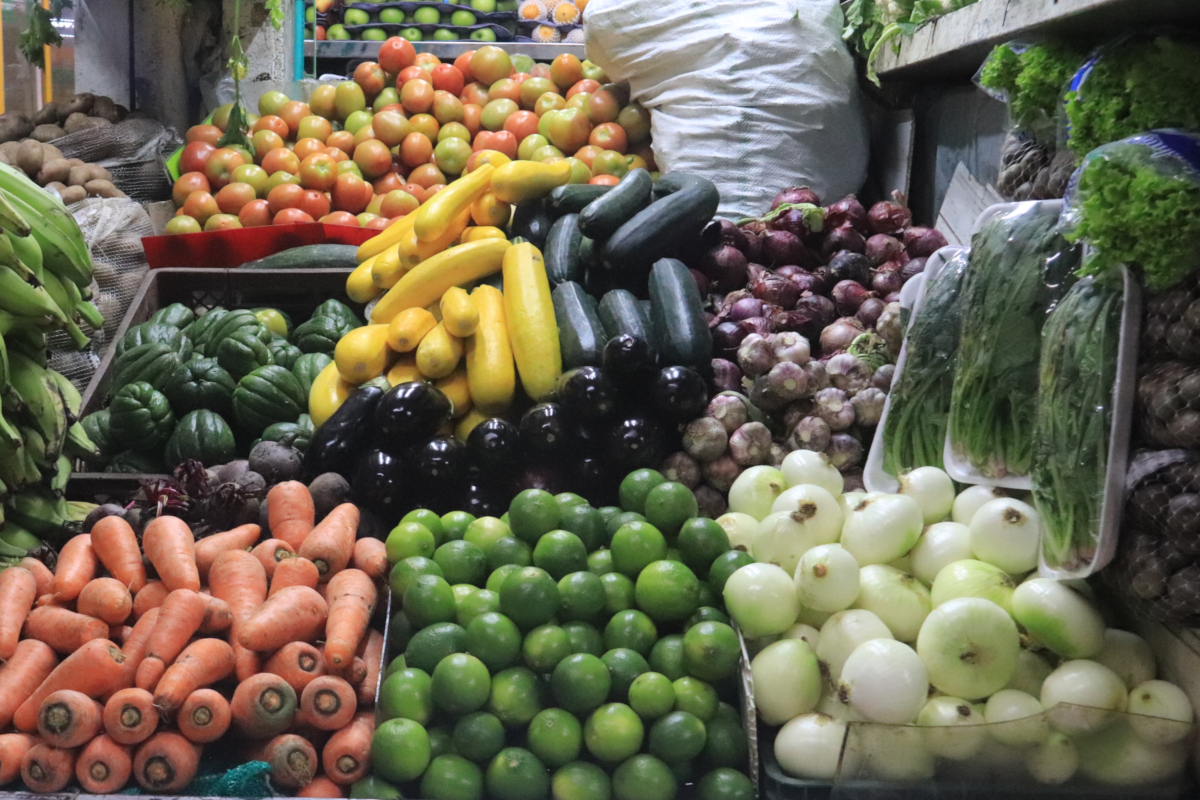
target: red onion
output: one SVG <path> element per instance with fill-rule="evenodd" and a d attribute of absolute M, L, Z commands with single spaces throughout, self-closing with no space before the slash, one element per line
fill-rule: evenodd
<path fill-rule="evenodd" d="M 871 268 L 870 261 L 862 254 L 845 251 L 837 254 L 831 259 L 828 265 L 828 277 L 834 283 L 845 280 L 852 280 L 864 284 L 870 280 Z"/>
<path fill-rule="evenodd" d="M 843 226 L 832 230 L 826 235 L 821 250 L 824 256 L 828 257 L 840 251 L 848 251 L 861 254 L 865 252 L 866 244 L 864 237 L 859 232 L 848 226 Z"/>
<path fill-rule="evenodd" d="M 702 297 L 708 295 L 710 291 L 711 285 L 708 277 L 698 270 L 692 269 L 689 270 L 697 286 Z"/>
<path fill-rule="evenodd" d="M 800 210 L 794 209 L 789 209 L 781 214 L 772 221 L 771 227 L 776 230 L 781 230 L 790 232 L 802 238 L 809 237 L 813 232 L 806 223 L 804 215 Z"/>
<path fill-rule="evenodd" d="M 700 260 L 700 269 L 710 280 L 717 291 L 730 291 L 745 284 L 747 276 L 748 262 L 742 252 L 732 245 L 721 245 L 705 253 Z"/>
<path fill-rule="evenodd" d="M 812 295 L 807 297 L 803 297 L 795 304 L 794 311 L 808 313 L 818 322 L 820 329 L 833 322 L 837 317 L 836 307 L 830 298 L 820 295 Z M 817 337 L 805 335 L 811 340 Z M 819 328 L 817 334 L 819 335 Z"/>
<path fill-rule="evenodd" d="M 906 282 L 917 275 L 923 272 L 927 263 L 927 258 L 923 257 L 911 258 L 901 269 L 901 276 L 904 282 Z"/>
<path fill-rule="evenodd" d="M 905 246 L 899 239 L 885 234 L 876 234 L 867 239 L 865 254 L 872 266 L 877 266 L 885 262 L 895 260 L 905 252 Z"/>
<path fill-rule="evenodd" d="M 748 234 L 761 234 L 768 230 L 767 224 L 757 219 L 747 222 L 741 226 L 742 231 Z"/>
<path fill-rule="evenodd" d="M 799 298 L 800 294 L 799 288 L 786 278 L 779 277 L 775 275 L 767 275 L 751 284 L 750 288 L 755 297 L 783 308 L 791 308 Z"/>
<path fill-rule="evenodd" d="M 868 225 L 871 232 L 877 234 L 898 234 L 910 225 L 912 218 L 912 211 L 904 206 L 886 201 L 882 201 L 872 206 L 868 214 Z"/>
<path fill-rule="evenodd" d="M 898 270 L 877 270 L 872 277 L 871 285 L 873 290 L 879 295 L 886 295 L 894 292 L 898 292 L 902 287 L 904 282 Z"/>
<path fill-rule="evenodd" d="M 749 326 L 745 326 L 740 322 L 725 321 L 719 324 L 713 329 L 713 345 L 715 352 L 723 356 L 736 355 L 737 349 L 741 342 L 751 331 Z"/>
<path fill-rule="evenodd" d="M 900 292 L 896 291 L 888 294 L 883 297 L 884 302 L 888 304 L 895 302 L 899 302 L 900 298 Z"/>
<path fill-rule="evenodd" d="M 744 254 L 749 247 L 749 243 L 746 232 L 731 221 L 727 219 L 719 219 L 721 230 L 722 243 L 736 248 Z"/>
<path fill-rule="evenodd" d="M 835 306 L 829 298 L 819 295 L 810 295 L 799 300 L 793 310 L 773 315 L 771 319 L 775 332 L 793 331 L 798 332 L 812 343 L 817 340 L 825 326 L 835 319 L 837 314 Z"/>
<path fill-rule="evenodd" d="M 741 384 L 742 374 L 737 365 L 731 361 L 721 358 L 716 358 L 712 360 L 713 385 L 717 392 L 726 391 L 739 391 L 743 388 Z"/>
<path fill-rule="evenodd" d="M 869 297 L 860 305 L 855 316 L 866 328 L 874 328 L 883 310 L 886 306 L 885 302 L 875 297 Z"/>
<path fill-rule="evenodd" d="M 864 301 L 872 297 L 872 294 L 856 281 L 850 280 L 842 280 L 833 287 L 832 296 L 839 312 L 845 316 L 850 316 L 855 314 Z"/>
<path fill-rule="evenodd" d="M 749 285 L 769 274 L 769 270 L 760 264 L 752 262 L 748 264 L 746 287 L 748 289 Z"/>
<path fill-rule="evenodd" d="M 854 195 L 850 195 L 827 207 L 826 212 L 825 225 L 829 228 L 835 228 L 848 225 L 863 233 L 869 230 L 866 210 Z"/>
<path fill-rule="evenodd" d="M 857 336 L 864 332 L 863 324 L 853 317 L 842 317 L 826 327 L 820 334 L 821 353 L 826 356 L 845 350 Z"/>
<path fill-rule="evenodd" d="M 904 231 L 903 238 L 906 251 L 912 257 L 931 257 L 939 248 L 947 246 L 948 242 L 943 234 L 935 229 L 922 227 L 912 227 Z"/>
<path fill-rule="evenodd" d="M 772 202 L 771 209 L 773 210 L 784 204 L 793 204 L 806 203 L 820 206 L 820 201 L 818 195 L 808 187 L 800 187 L 792 186 L 781 190 L 774 198 Z"/>
<path fill-rule="evenodd" d="M 749 333 L 755 333 L 765 337 L 772 332 L 772 328 L 771 321 L 765 317 L 753 317 L 742 321 L 740 324 L 747 327 Z"/>
<path fill-rule="evenodd" d="M 761 299 L 752 296 L 742 298 L 733 303 L 729 312 L 729 319 L 735 321 L 739 321 L 753 317 L 762 315 L 763 303 Z"/>
<path fill-rule="evenodd" d="M 806 292 L 811 293 L 820 293 L 824 291 L 825 287 L 825 282 L 820 276 L 808 272 L 800 271 L 789 276 L 789 280 L 796 285 L 802 294 Z"/>
<path fill-rule="evenodd" d="M 804 247 L 800 238 L 794 234 L 786 231 L 772 230 L 763 234 L 762 243 L 762 251 L 763 263 L 769 266 L 775 266 L 800 263 L 804 256 Z"/>
<path fill-rule="evenodd" d="M 762 234 L 749 231 L 745 228 L 741 228 L 746 237 L 746 247 L 744 251 L 748 261 L 753 262 L 761 262 L 763 259 L 763 249 Z"/>
<path fill-rule="evenodd" d="M 779 267 L 774 270 L 774 274 L 780 277 L 789 278 L 793 275 L 804 271 L 801 267 L 794 265 L 785 265 Z"/>

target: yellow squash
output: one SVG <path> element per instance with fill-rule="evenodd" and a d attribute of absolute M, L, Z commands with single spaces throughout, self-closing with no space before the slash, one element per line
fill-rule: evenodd
<path fill-rule="evenodd" d="M 372 271 L 377 255 L 364 261 L 350 273 L 347 279 L 346 290 L 348 297 L 356 303 L 367 303 L 379 296 L 385 290 L 373 282 Z"/>
<path fill-rule="evenodd" d="M 478 408 L 472 408 L 466 415 L 459 419 L 454 431 L 454 435 L 462 441 L 466 441 L 471 431 L 479 424 L 488 419 L 492 418 L 492 415 L 482 411 Z"/>
<path fill-rule="evenodd" d="M 389 289 L 402 277 L 406 269 L 401 263 L 399 251 L 399 244 L 390 247 L 386 250 L 373 258 L 374 262 L 371 273 L 373 283 L 381 289 Z"/>
<path fill-rule="evenodd" d="M 314 379 L 309 395 L 309 413 L 314 427 L 320 427 L 345 401 L 355 389 L 354 385 L 342 380 L 335 362 L 331 362 Z"/>
<path fill-rule="evenodd" d="M 458 418 L 464 416 L 472 409 L 472 403 L 465 366 L 459 365 L 451 375 L 435 382 L 435 386 L 443 392 L 452 404 L 452 418 Z"/>
<path fill-rule="evenodd" d="M 481 150 L 474 154 L 469 160 L 469 162 L 473 161 L 472 170 L 478 169 L 482 164 L 489 164 L 496 168 L 512 161 L 507 155 L 495 150 Z"/>
<path fill-rule="evenodd" d="M 490 164 L 485 163 L 476 167 L 474 171 L 457 179 L 438 192 L 418 209 L 413 226 L 419 241 L 428 242 L 441 238 L 454 221 L 465 211 L 469 211 L 473 203 L 490 188 L 491 177 L 495 168 Z"/>
<path fill-rule="evenodd" d="M 465 229 L 460 236 L 459 241 L 463 243 L 489 238 L 508 238 L 506 233 L 501 229 L 497 227 L 488 225 L 477 225 Z"/>
<path fill-rule="evenodd" d="M 449 376 L 457 366 L 463 354 L 463 344 L 461 339 L 450 334 L 446 329 L 444 323 L 438 323 L 422 340 L 416 351 L 416 363 L 422 374 L 429 378 L 438 379 Z"/>
<path fill-rule="evenodd" d="M 527 394 L 538 403 L 547 400 L 554 395 L 558 378 L 562 371 L 561 349 L 549 282 L 541 252 L 532 244 L 527 242 L 512 246 L 503 257 L 504 300 L 509 336 L 518 373 Z"/>
<path fill-rule="evenodd" d="M 410 352 L 416 349 L 420 342 L 438 323 L 433 314 L 428 310 L 421 308 L 409 308 L 397 314 L 388 325 L 387 342 L 388 346 L 397 352 L 404 353 Z"/>
<path fill-rule="evenodd" d="M 334 360 L 341 378 L 350 384 L 359 385 L 380 376 L 385 372 L 391 352 L 388 347 L 388 326 L 379 324 L 363 326 L 352 330 L 341 338 L 335 347 Z"/>
<path fill-rule="evenodd" d="M 475 332 L 480 317 L 478 308 L 466 291 L 460 287 L 452 287 L 443 294 L 440 303 L 441 316 L 446 328 L 452 335 L 462 338 L 469 336 Z"/>
<path fill-rule="evenodd" d="M 426 378 L 422 375 L 416 365 L 415 356 L 406 354 L 401 356 L 388 372 L 386 378 L 390 386 L 395 386 L 401 383 L 414 382 L 426 382 Z"/>
<path fill-rule="evenodd" d="M 399 254 L 401 265 L 405 270 L 410 270 L 422 262 L 443 251 L 454 244 L 470 221 L 469 209 L 462 212 L 438 238 L 424 243 L 418 239 L 415 230 L 407 231 L 399 244 Z"/>
<path fill-rule="evenodd" d="M 555 188 L 566 184 L 570 177 L 572 168 L 570 163 L 564 160 L 551 164 L 527 161 L 515 161 L 496 168 L 492 178 L 492 190 L 498 200 L 509 203 L 519 203 L 544 198 Z"/>
<path fill-rule="evenodd" d="M 515 371 L 504 306 L 504 297 L 498 289 L 489 285 L 481 285 L 470 294 L 479 311 L 479 321 L 474 334 L 466 342 L 466 369 L 471 396 L 477 408 L 491 414 L 503 413 L 511 405 L 515 387 Z"/>
<path fill-rule="evenodd" d="M 360 245 L 356 254 L 360 262 L 380 253 L 392 245 L 397 243 L 404 232 L 411 229 L 412 221 L 421 208 L 419 208 L 400 218 L 393 221 L 388 227 L 372 238 Z"/>
<path fill-rule="evenodd" d="M 471 206 L 471 216 L 477 226 L 491 226 L 502 227 L 507 225 L 511 218 L 511 205 L 496 198 L 494 192 L 488 191 L 479 197 Z"/>
<path fill-rule="evenodd" d="M 401 311 L 412 307 L 424 308 L 438 302 L 446 290 L 453 286 L 462 286 L 500 271 L 505 252 L 512 247 L 507 240 L 488 239 L 455 246 L 424 261 L 406 273 L 377 303 L 372 312 L 372 322 L 388 323 Z"/>

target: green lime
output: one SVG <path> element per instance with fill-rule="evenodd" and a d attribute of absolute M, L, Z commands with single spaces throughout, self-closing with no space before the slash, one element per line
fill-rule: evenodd
<path fill-rule="evenodd" d="M 706 580 L 702 580 L 699 585 L 697 597 L 697 601 L 698 607 L 716 607 L 723 604 L 723 600 L 714 593 L 710 585 Z"/>
<path fill-rule="evenodd" d="M 697 784 L 697 800 L 755 800 L 755 792 L 751 779 L 738 770 L 724 766 L 713 770 L 705 775 Z"/>
<path fill-rule="evenodd" d="M 456 608 L 456 613 L 464 601 L 479 591 L 477 587 L 473 585 L 465 583 L 452 584 L 451 587 L 455 600 Z"/>
<path fill-rule="evenodd" d="M 511 574 L 521 568 L 518 564 L 508 564 L 496 568 L 489 576 L 486 585 L 487 589 L 498 594 L 501 587 L 505 579 Z"/>
<path fill-rule="evenodd" d="M 609 695 L 611 684 L 611 677 L 605 664 L 599 657 L 589 654 L 572 654 L 561 660 L 555 668 L 551 677 L 551 691 L 558 705 L 570 712 L 579 715 L 586 714 L 603 704 Z"/>
<path fill-rule="evenodd" d="M 499 800 L 544 800 L 549 797 L 550 780 L 548 771 L 544 764 L 531 752 L 522 748 L 510 747 L 499 752 L 488 766 L 486 778 L 487 794 Z"/>
<path fill-rule="evenodd" d="M 704 722 L 712 719 L 718 708 L 718 697 L 714 688 L 705 681 L 690 676 L 686 676 L 673 682 L 676 698 L 675 710 L 689 712 Z"/>
<path fill-rule="evenodd" d="M 696 610 L 699 582 L 694 573 L 680 561 L 660 560 L 650 564 L 641 571 L 636 580 L 635 598 L 638 606 L 652 619 L 659 622 L 671 622 L 685 619 Z"/>
<path fill-rule="evenodd" d="M 613 615 L 606 626 L 604 632 L 605 645 L 608 649 L 627 648 L 647 657 L 658 637 L 654 622 L 643 612 L 633 609 L 629 609 Z"/>
<path fill-rule="evenodd" d="M 533 565 L 532 554 L 532 549 L 529 544 L 515 537 L 508 536 L 498 540 L 493 543 L 487 553 L 487 563 L 489 568 L 494 571 L 504 565 L 529 566 Z"/>
<path fill-rule="evenodd" d="M 414 632 L 412 624 L 402 609 L 391 616 L 388 627 L 388 638 L 389 652 L 403 652 L 407 647 L 409 641 Z"/>
<path fill-rule="evenodd" d="M 673 800 L 677 790 L 677 779 L 666 763 L 652 755 L 641 754 L 628 759 L 615 770 L 612 777 L 613 793 L 615 800 Z"/>
<path fill-rule="evenodd" d="M 598 708 L 589 716 L 584 726 L 584 740 L 588 750 L 598 761 L 616 763 L 624 760 L 637 753 L 641 748 L 644 732 L 642 721 L 631 708 L 623 703 L 609 703 Z"/>
<path fill-rule="evenodd" d="M 665 536 L 673 539 L 685 523 L 699 514 L 698 504 L 692 490 L 682 483 L 667 481 L 654 486 L 645 497 L 643 513 L 649 522 L 659 529 Z"/>
<path fill-rule="evenodd" d="M 443 528 L 443 542 L 463 539 L 466 529 L 475 519 L 474 515 L 464 511 L 452 511 L 443 515 L 440 520 Z"/>
<path fill-rule="evenodd" d="M 598 656 L 602 655 L 605 651 L 602 633 L 592 625 L 586 622 L 574 621 L 564 623 L 561 627 L 567 632 L 571 645 L 571 652 L 576 653 L 587 653 Z"/>
<path fill-rule="evenodd" d="M 411 582 L 421 575 L 435 575 L 444 577 L 442 570 L 432 559 L 420 556 L 414 556 L 402 560 L 394 565 L 389 576 L 389 583 L 394 595 L 401 598 Z"/>
<path fill-rule="evenodd" d="M 422 525 L 432 533 L 438 545 L 446 541 L 444 525 L 440 516 L 428 509 L 416 509 L 405 515 L 399 522 L 404 523 L 414 522 Z"/>
<path fill-rule="evenodd" d="M 437 545 L 435 535 L 422 524 L 415 522 L 402 522 L 395 527 L 388 536 L 385 543 L 387 556 L 390 563 L 396 563 L 411 556 L 432 557 Z"/>
<path fill-rule="evenodd" d="M 403 800 L 400 790 L 380 777 L 373 775 L 369 775 L 351 784 L 349 795 L 352 800 Z"/>
<path fill-rule="evenodd" d="M 513 572 L 504 580 L 499 593 L 502 612 L 525 631 L 547 623 L 554 619 L 559 607 L 560 599 L 556 580 L 545 571 L 536 567 L 523 567 Z"/>
<path fill-rule="evenodd" d="M 693 783 L 695 770 L 692 761 L 684 761 L 667 764 L 677 783 L 688 784 Z"/>
<path fill-rule="evenodd" d="M 563 766 L 554 773 L 552 780 L 552 800 L 611 800 L 611 782 L 604 770 L 594 764 L 576 761 Z M 399 800 L 399 798 L 385 798 L 385 800 Z"/>
<path fill-rule="evenodd" d="M 674 681 L 687 675 L 685 660 L 683 635 L 673 634 L 661 638 L 654 645 L 648 658 L 651 668 Z"/>
<path fill-rule="evenodd" d="M 500 519 L 506 526 L 510 526 L 510 514 L 506 511 L 501 515 Z"/>
<path fill-rule="evenodd" d="M 434 670 L 432 678 L 432 691 L 435 705 L 447 713 L 457 716 L 477 711 L 485 705 L 490 694 L 490 677 L 488 669 L 481 660 L 467 653 L 454 653 L 443 658 Z"/>
<path fill-rule="evenodd" d="M 572 492 L 563 492 L 553 496 L 560 510 L 560 512 L 576 506 L 589 506 L 588 500 L 577 494 Z"/>
<path fill-rule="evenodd" d="M 628 696 L 629 705 L 644 720 L 654 720 L 667 714 L 673 709 L 675 701 L 674 690 L 670 679 L 661 673 L 655 672 L 646 672 L 637 676 L 629 687 Z"/>
<path fill-rule="evenodd" d="M 633 522 L 646 522 L 646 518 L 638 512 L 630 511 L 626 511 L 611 517 L 606 521 L 606 534 L 609 544 L 618 529 L 624 525 Z"/>
<path fill-rule="evenodd" d="M 629 688 L 637 676 L 650 671 L 650 666 L 642 655 L 628 648 L 619 648 L 605 652 L 601 658 L 608 670 L 611 678 L 610 700 L 625 702 L 628 697 Z"/>
<path fill-rule="evenodd" d="M 682 563 L 682 557 L 678 549 L 674 547 L 668 546 L 664 560 L 668 560 Z"/>
<path fill-rule="evenodd" d="M 619 488 L 619 504 L 622 509 L 628 512 L 645 513 L 644 508 L 647 497 L 653 488 L 665 482 L 665 477 L 657 471 L 652 469 L 639 469 L 628 474 L 621 482 Z"/>
<path fill-rule="evenodd" d="M 603 519 L 606 527 L 610 519 L 624 512 L 619 506 L 604 506 L 597 509 Z"/>
<path fill-rule="evenodd" d="M 439 726 L 427 727 L 427 734 L 429 738 L 431 750 L 431 758 L 436 759 L 441 756 L 446 755 L 457 755 L 453 741 L 451 732 L 445 726 Z"/>
<path fill-rule="evenodd" d="M 499 719 L 491 713 L 481 711 L 465 715 L 457 721 L 452 733 L 453 742 L 458 753 L 476 763 L 486 763 L 502 749 L 505 739 L 505 731 Z"/>
<path fill-rule="evenodd" d="M 737 709 L 725 701 L 720 701 L 716 712 L 712 718 L 705 724 L 709 726 L 716 724 L 726 724 L 741 725 L 741 716 Z"/>
<path fill-rule="evenodd" d="M 733 720 L 726 719 L 720 709 L 712 721 L 706 723 L 706 739 L 701 760 L 706 766 L 743 768 L 748 760 L 748 739 L 735 710 Z M 722 703 L 720 708 L 733 710 L 728 704 Z"/>
<path fill-rule="evenodd" d="M 686 668 L 691 675 L 705 681 L 714 682 L 736 674 L 740 655 L 740 646 L 737 635 L 731 626 L 723 622 L 707 621 L 695 625 L 688 629 L 684 635 L 684 652 Z"/>
<path fill-rule="evenodd" d="M 704 723 L 693 714 L 683 711 L 672 711 L 654 722 L 649 735 L 649 752 L 666 762 L 672 763 L 690 760 L 700 754 L 705 744 L 706 732 Z"/>
<path fill-rule="evenodd" d="M 433 758 L 425 772 L 420 785 L 420 796 L 432 800 L 481 800 L 483 793 L 483 773 L 477 765 L 459 755 L 443 755 Z"/>
<path fill-rule="evenodd" d="M 520 493 L 513 499 L 509 509 L 510 523 L 514 535 L 534 547 L 542 535 L 559 527 L 560 509 L 553 495 L 541 489 L 528 489 Z"/>
<path fill-rule="evenodd" d="M 599 576 L 605 591 L 605 598 L 604 614 L 610 616 L 621 611 L 634 608 L 635 602 L 635 584 L 631 579 L 618 572 L 612 572 Z"/>
<path fill-rule="evenodd" d="M 400 654 L 391 660 L 391 661 L 384 673 L 384 679 L 395 673 L 407 668 L 407 664 L 404 655 Z"/>
<path fill-rule="evenodd" d="M 389 781 L 400 783 L 417 778 L 424 772 L 431 759 L 431 748 L 426 730 L 418 723 L 408 719 L 399 718 L 386 721 L 376 728 L 371 741 L 371 756 L 374 771 Z"/>
<path fill-rule="evenodd" d="M 530 723 L 526 736 L 529 749 L 549 767 L 558 767 L 578 759 L 582 746 L 582 727 L 578 720 L 568 712 L 558 708 L 548 708 L 538 713 Z"/>
<path fill-rule="evenodd" d="M 717 597 L 721 597 L 726 581 L 736 570 L 748 564 L 754 563 L 753 557 L 747 552 L 740 550 L 730 550 L 716 557 L 710 567 L 708 575 L 708 582 L 711 589 Z"/>
<path fill-rule="evenodd" d="M 729 624 L 730 620 L 728 616 L 718 608 L 710 605 L 701 605 L 696 610 L 684 623 L 684 628 L 685 632 L 692 627 L 703 622 L 718 622 Z M 701 583 L 702 590 L 707 584 Z"/>
<path fill-rule="evenodd" d="M 521 635 L 516 625 L 507 617 L 497 612 L 486 612 L 476 617 L 466 626 L 465 641 L 465 650 L 482 661 L 493 673 L 513 665 L 519 657 L 521 646 Z"/>
<path fill-rule="evenodd" d="M 587 565 L 587 550 L 578 536 L 565 530 L 554 530 L 541 536 L 533 551 L 533 564 L 548 573 L 557 581 L 569 573 L 586 570 Z"/>
<path fill-rule="evenodd" d="M 488 701 L 487 710 L 499 718 L 506 728 L 516 728 L 526 726 L 543 706 L 543 684 L 536 674 L 527 668 L 518 666 L 506 669 L 493 676 L 491 695 Z"/>
<path fill-rule="evenodd" d="M 475 520 L 468 525 L 464 533 L 463 540 L 474 544 L 487 553 L 492 545 L 499 540 L 513 535 L 506 523 L 494 517 L 485 516 Z"/>
<path fill-rule="evenodd" d="M 564 576 L 558 583 L 560 598 L 559 617 L 568 621 L 579 620 L 597 620 L 604 609 L 606 601 L 606 592 L 601 578 L 591 572 L 579 571 Z"/>
<path fill-rule="evenodd" d="M 719 555 L 730 550 L 730 545 L 727 533 L 715 520 L 695 516 L 684 523 L 679 531 L 677 543 L 683 562 L 702 580 L 707 578 L 710 566 Z"/>
<path fill-rule="evenodd" d="M 445 579 L 436 575 L 427 574 L 417 576 L 404 592 L 402 602 L 405 612 L 415 627 L 422 628 L 440 622 L 450 622 L 456 619 L 457 610 L 454 591 Z"/>
<path fill-rule="evenodd" d="M 411 639 L 404 655 L 408 665 L 431 674 L 441 659 L 452 653 L 466 651 L 466 633 L 462 627 L 453 623 L 446 622 L 432 625 L 417 632 Z"/>
<path fill-rule="evenodd" d="M 583 542 L 588 552 L 592 552 L 604 546 L 608 542 L 603 518 L 597 510 L 587 505 L 573 505 L 561 509 L 560 527 L 577 535 Z"/>
<path fill-rule="evenodd" d="M 535 672 L 545 674 L 552 672 L 559 663 L 571 653 L 570 641 L 566 632 L 558 625 L 548 624 L 532 629 L 525 637 L 522 647 L 522 656 L 525 664 Z"/>
<path fill-rule="evenodd" d="M 474 618 L 484 613 L 499 611 L 499 596 L 494 592 L 480 588 L 458 602 L 457 611 L 457 623 L 466 629 Z"/>
<path fill-rule="evenodd" d="M 662 560 L 666 555 L 667 547 L 665 539 L 660 531 L 648 522 L 635 522 L 626 523 L 614 534 L 610 549 L 612 553 L 614 569 L 632 579 L 636 579 L 640 572 L 651 563 Z"/>
<path fill-rule="evenodd" d="M 404 718 L 409 719 L 426 726 L 432 718 L 434 710 L 432 692 L 432 681 L 430 675 L 420 669 L 404 668 L 394 673 L 384 680 L 379 690 L 378 713 L 382 719 Z"/>
<path fill-rule="evenodd" d="M 602 548 L 594 551 L 589 554 L 587 563 L 589 572 L 598 575 L 603 575 L 614 571 L 611 552 L 608 548 Z"/>
<path fill-rule="evenodd" d="M 432 559 L 440 566 L 447 581 L 452 584 L 469 584 L 482 587 L 488 574 L 487 557 L 481 548 L 473 543 L 464 540 L 447 542 L 436 549 Z"/>

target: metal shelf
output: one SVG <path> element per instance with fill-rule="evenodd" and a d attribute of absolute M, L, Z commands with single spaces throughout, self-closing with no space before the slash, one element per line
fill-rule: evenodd
<path fill-rule="evenodd" d="M 469 40 L 446 42 L 423 41 L 413 43 L 417 53 L 431 53 L 442 59 L 454 58 L 466 51 L 473 50 L 485 44 L 493 44 L 514 55 L 526 55 L 538 61 L 551 61 L 556 56 L 566 53 L 575 55 L 582 60 L 586 57 L 586 46 L 581 44 L 546 44 L 526 42 L 500 42 L 488 43 Z M 343 59 L 370 59 L 377 56 L 381 43 L 376 41 L 345 40 L 339 41 L 324 40 L 320 41 L 307 40 L 305 44 L 305 58 L 312 58 L 315 45 L 318 58 Z"/>

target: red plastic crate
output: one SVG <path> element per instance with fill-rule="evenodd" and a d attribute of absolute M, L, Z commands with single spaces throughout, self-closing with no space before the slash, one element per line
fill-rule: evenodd
<path fill-rule="evenodd" d="M 296 247 L 319 244 L 342 244 L 358 246 L 379 233 L 379 231 L 351 226 L 319 223 L 299 223 L 295 224 L 253 227 L 230 230 L 144 237 L 142 241 L 150 269 L 177 268 L 204 268 L 225 269 L 236 268 L 242 264 Z"/>

